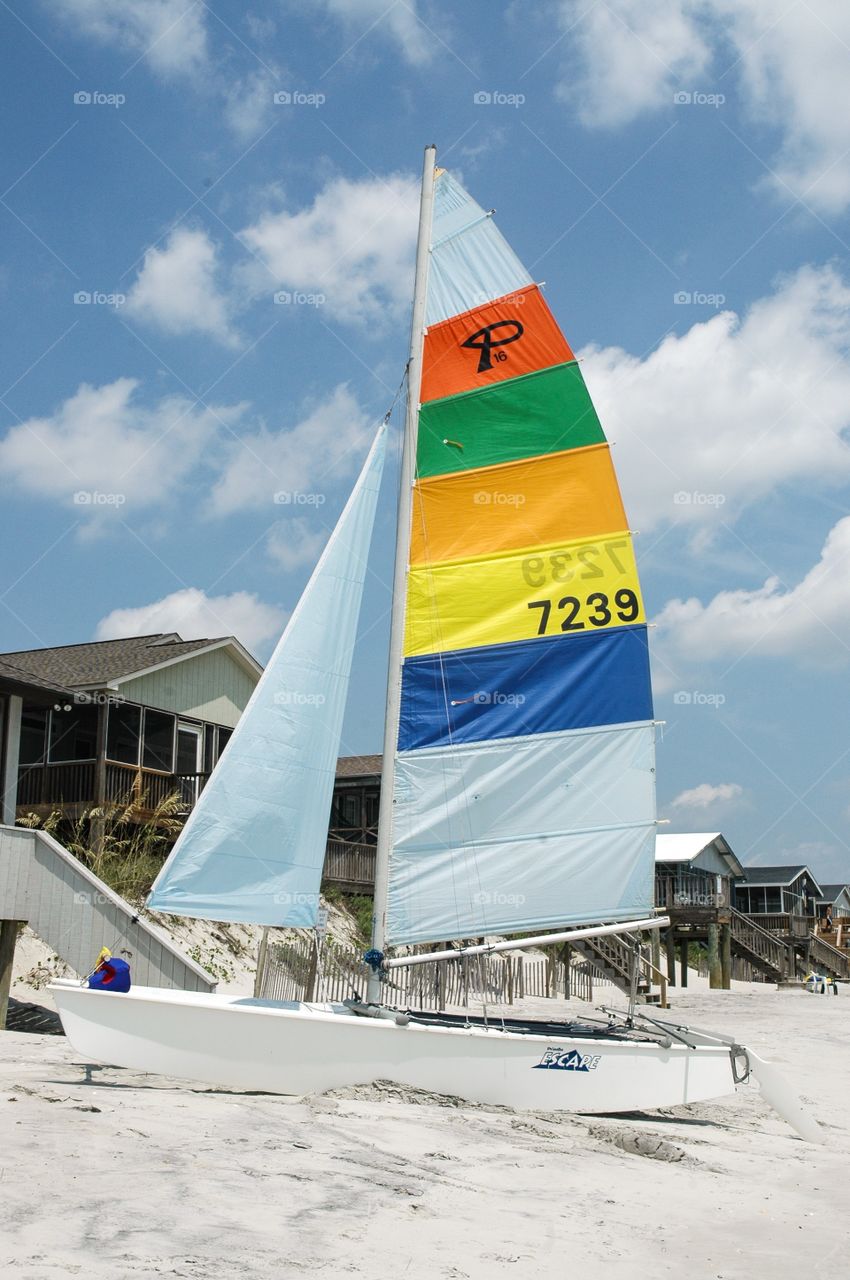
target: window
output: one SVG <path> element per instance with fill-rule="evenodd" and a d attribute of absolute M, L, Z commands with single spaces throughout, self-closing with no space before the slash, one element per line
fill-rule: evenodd
<path fill-rule="evenodd" d="M 217 758 L 220 758 L 224 750 L 232 735 L 233 730 L 229 728 L 218 727 L 217 742 L 218 747 L 217 754 Z"/>
<path fill-rule="evenodd" d="M 143 744 L 142 762 L 145 768 L 172 773 L 174 769 L 174 734 L 175 716 L 146 707 L 144 717 Z"/>
<path fill-rule="evenodd" d="M 354 828 L 360 831 L 361 821 L 361 794 L 359 790 L 342 790 L 335 793 L 333 800 L 331 818 L 331 824 L 334 829 L 347 830 Z"/>
<path fill-rule="evenodd" d="M 365 822 L 367 828 L 377 828 L 379 816 L 380 793 L 378 789 L 373 790 L 368 790 L 364 793 L 365 807 Z"/>
<path fill-rule="evenodd" d="M 50 763 L 59 763 L 95 759 L 96 753 L 98 708 L 90 703 L 52 711 L 50 719 L 49 758 Z"/>
<path fill-rule="evenodd" d="M 128 704 L 110 703 L 108 710 L 107 745 L 106 754 L 108 759 L 116 762 L 133 765 L 139 765 L 142 711 L 141 707 Z"/>
<path fill-rule="evenodd" d="M 45 708 L 24 705 L 22 712 L 20 736 L 19 761 L 21 765 L 44 764 L 47 730 L 47 712 Z"/>

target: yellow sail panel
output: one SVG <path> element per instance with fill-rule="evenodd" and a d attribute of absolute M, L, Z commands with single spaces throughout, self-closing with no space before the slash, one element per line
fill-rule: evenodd
<path fill-rule="evenodd" d="M 645 621 L 631 536 L 626 531 L 609 536 L 527 549 L 521 552 L 411 569 L 408 579 L 405 643 L 405 657 L 530 639 L 590 633 Z"/>

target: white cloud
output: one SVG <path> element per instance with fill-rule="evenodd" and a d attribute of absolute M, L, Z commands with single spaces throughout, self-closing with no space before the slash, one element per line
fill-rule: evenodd
<path fill-rule="evenodd" d="M 585 0 L 561 0 L 561 24 L 578 56 L 578 71 L 571 67 L 560 94 L 574 102 L 584 123 L 606 127 L 625 124 L 650 111 L 672 108 L 676 90 L 729 93 L 737 85 L 753 117 L 781 131 L 778 153 L 771 157 L 777 191 L 787 186 L 817 208 L 836 214 L 850 203 L 850 59 L 850 8 L 830 0 L 810 0 L 804 4 L 777 5 L 775 0 L 670 0 L 661 7 L 638 0 L 607 0 L 587 7 Z"/>
<path fill-rule="evenodd" d="M 219 431 L 222 421 L 235 422 L 244 410 L 242 406 L 203 409 L 183 396 L 168 396 L 149 407 L 139 404 L 135 395 L 139 383 L 132 378 L 121 378 L 97 388 L 84 383 L 50 417 L 35 417 L 12 427 L 0 443 L 0 475 L 24 492 L 68 502 L 83 519 L 126 509 L 124 504 L 149 505 L 166 500 L 195 471 Z"/>
<path fill-rule="evenodd" d="M 743 789 L 739 784 L 733 783 L 712 784 L 708 783 L 703 783 L 682 792 L 669 803 L 671 808 L 704 810 L 721 803 L 727 804 L 741 798 L 744 794 Z"/>
<path fill-rule="evenodd" d="M 238 345 L 238 339 L 231 326 L 228 301 L 217 285 L 218 264 L 216 247 L 204 230 L 180 227 L 172 232 L 164 248 L 151 247 L 146 253 L 139 274 L 128 295 L 124 310 L 129 315 L 156 326 L 171 334 L 205 333 L 230 346 Z"/>
<path fill-rule="evenodd" d="M 296 517 L 288 521 L 282 521 L 275 525 L 269 534 L 266 545 L 267 552 L 273 560 L 288 573 L 305 565 L 314 566 L 327 540 L 328 533 L 326 529 L 314 529 L 305 518 Z"/>
<path fill-rule="evenodd" d="M 260 68 L 233 82 L 225 89 L 224 115 L 226 122 L 240 141 L 249 142 L 260 134 L 267 125 L 274 110 L 273 96 L 278 82 L 269 71 Z"/>
<path fill-rule="evenodd" d="M 54 12 L 58 8 L 78 33 L 115 45 L 131 54 L 143 56 L 153 70 L 166 76 L 198 73 L 207 61 L 206 5 L 187 0 L 53 0 L 51 8 Z"/>
<path fill-rule="evenodd" d="M 733 43 L 740 83 L 755 116 L 781 128 L 783 136 L 778 154 L 772 158 L 778 190 L 785 184 L 812 205 L 829 213 L 840 213 L 850 201 L 850 85 L 850 7 L 832 0 L 809 0 L 804 4 L 777 5 L 775 0 L 710 0 L 707 7 L 713 12 L 727 38 Z"/>
<path fill-rule="evenodd" d="M 410 305 L 417 220 L 418 187 L 411 178 L 393 174 L 386 179 L 370 178 L 354 181 L 340 177 L 328 183 L 308 208 L 295 212 L 268 213 L 241 233 L 246 245 L 259 256 L 269 273 L 254 271 L 251 286 L 258 292 L 275 286 L 324 295 L 328 309 L 344 322 L 375 324 L 405 315 Z"/>
<path fill-rule="evenodd" d="M 582 0 L 565 0 L 561 7 L 563 26 L 570 29 L 571 47 L 577 50 L 582 68 L 577 78 L 559 88 L 560 96 L 576 103 L 580 120 L 589 125 L 616 126 L 628 123 L 642 113 L 671 105 L 677 81 L 701 76 L 710 59 L 710 51 L 694 19 L 692 0 L 668 0 L 660 7 L 641 0 L 611 0 L 588 7 Z"/>
<path fill-rule="evenodd" d="M 318 0 L 316 7 L 322 5 L 330 15 L 342 21 L 349 36 L 359 44 L 362 39 L 368 40 L 373 33 L 388 35 L 396 42 L 407 60 L 414 64 L 424 64 L 432 56 L 434 45 L 418 16 L 416 0 Z"/>
<path fill-rule="evenodd" d="M 96 625 L 95 640 L 104 640 L 175 631 L 184 639 L 211 638 L 233 635 L 252 653 L 281 634 L 288 615 L 284 610 L 264 603 L 254 593 L 236 592 L 230 595 L 208 596 L 202 590 L 193 587 L 179 590 L 161 599 L 142 606 L 114 610 Z"/>
<path fill-rule="evenodd" d="M 734 520 L 741 510 L 792 480 L 812 485 L 840 483 L 850 475 L 850 452 L 844 439 L 850 422 L 850 287 L 834 269 L 806 267 L 780 283 L 773 294 L 756 302 L 742 318 L 727 310 L 693 326 L 681 336 L 670 335 L 644 360 L 617 348 L 589 348 L 580 353 L 588 385 L 613 449 L 632 527 L 644 531 L 667 520 L 708 528 Z"/>
<path fill-rule="evenodd" d="M 268 503 L 268 511 L 320 511 L 325 504 L 328 488 L 338 483 L 342 476 L 352 474 L 361 463 L 375 428 L 347 387 L 340 384 L 328 398 L 312 408 L 302 420 L 289 430 L 272 432 L 264 428 L 251 432 L 240 432 L 239 443 L 231 446 L 229 459 L 212 491 L 212 509 L 214 515 L 225 515 L 236 511 L 256 509 L 258 504 Z"/>
<path fill-rule="evenodd" d="M 776 657 L 795 656 L 805 660 L 841 664 L 850 660 L 850 515 L 839 521 L 829 534 L 816 564 L 795 587 L 783 586 L 778 577 L 770 577 L 759 588 L 722 591 L 705 605 L 696 598 L 669 601 L 657 618 L 659 653 L 685 662 L 706 662 L 753 654 Z"/>

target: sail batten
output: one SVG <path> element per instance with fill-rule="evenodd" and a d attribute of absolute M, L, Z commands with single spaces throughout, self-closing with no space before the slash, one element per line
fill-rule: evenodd
<path fill-rule="evenodd" d="M 387 937 L 391 943 L 411 943 L 646 916 L 652 905 L 655 816 L 654 730 L 644 610 L 632 541 L 608 444 L 572 349 L 534 281 L 494 223 L 451 175 L 441 170 L 436 180 L 412 503 L 409 562 L 403 602 L 405 629 L 401 705 L 394 761 Z"/>
<path fill-rule="evenodd" d="M 186 916 L 253 924 L 310 927 L 316 923 L 332 793 L 364 581 L 385 452 L 386 426 L 381 427 L 347 504 L 269 662 L 219 762 L 152 889 L 148 904 L 153 909 Z"/>

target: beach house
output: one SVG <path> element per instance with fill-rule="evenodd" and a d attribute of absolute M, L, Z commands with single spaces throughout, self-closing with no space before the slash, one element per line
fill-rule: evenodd
<path fill-rule="evenodd" d="M 44 816 L 58 809 L 71 820 L 93 806 L 136 804 L 141 819 L 175 791 L 188 813 L 213 769 L 263 670 L 234 636 L 184 641 L 176 632 L 0 654 L 0 691 L 4 819 L 9 822 L 28 813 Z"/>
<path fill-rule="evenodd" d="M 823 895 L 821 887 L 808 866 L 800 864 L 777 866 L 745 866 L 741 877 L 735 884 L 735 905 L 742 913 L 759 918 L 764 927 L 793 931 L 795 921 L 801 921 L 797 929 L 807 931 L 816 914 L 816 905 Z"/>

